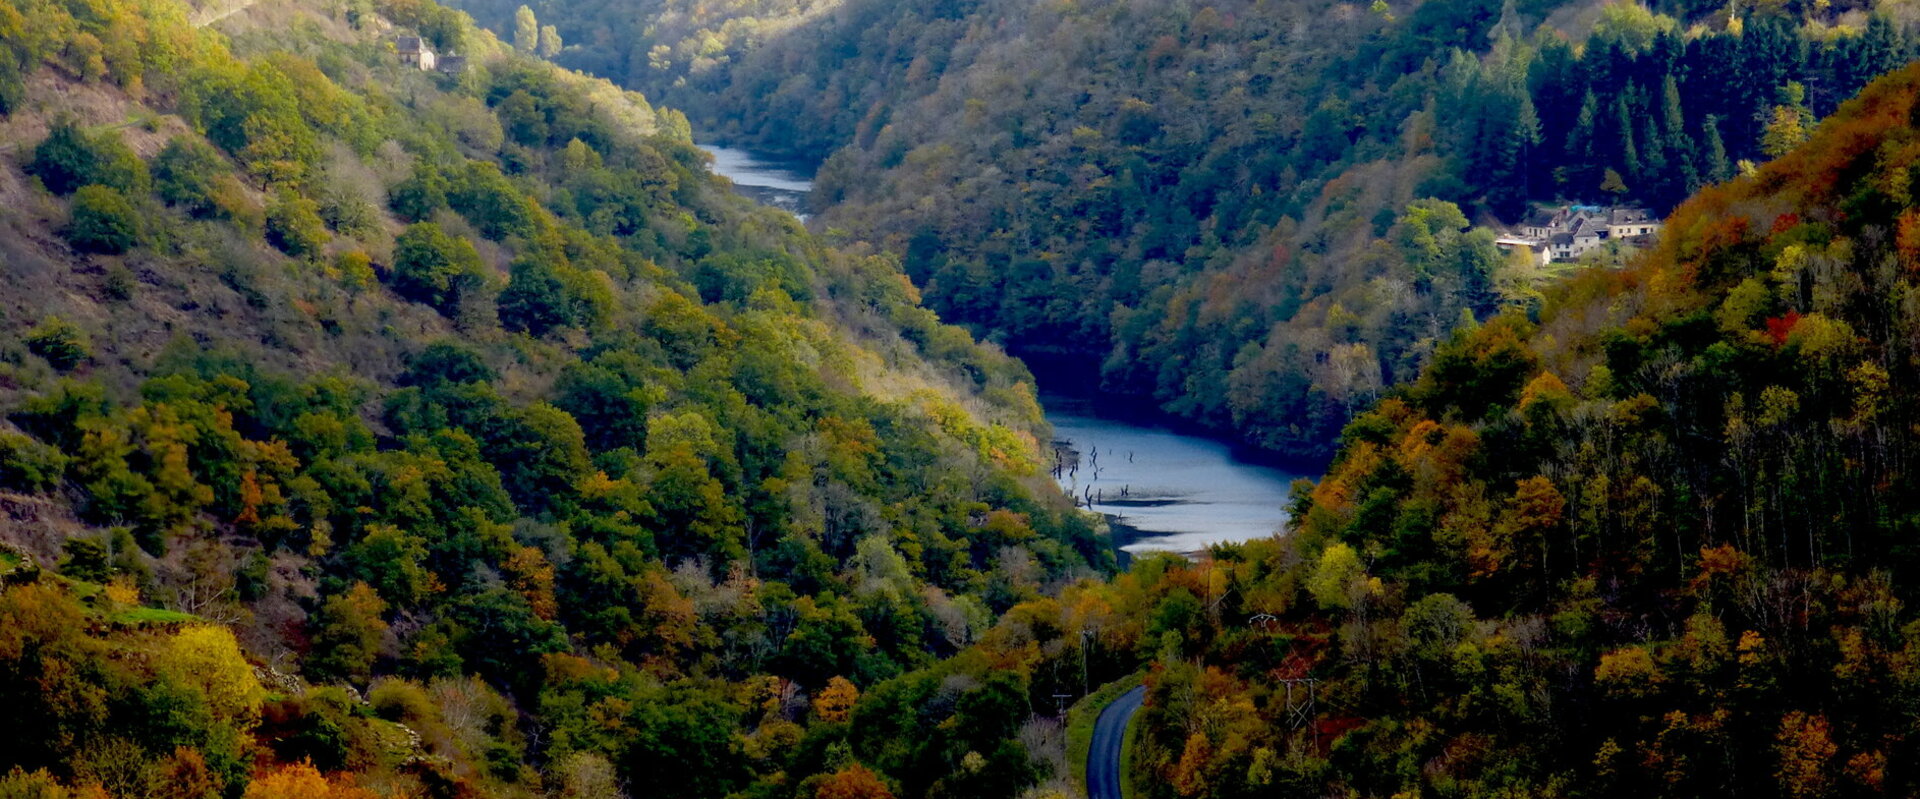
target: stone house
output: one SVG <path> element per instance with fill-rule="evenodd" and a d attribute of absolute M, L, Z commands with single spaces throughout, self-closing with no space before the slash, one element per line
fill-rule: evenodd
<path fill-rule="evenodd" d="M 411 64 L 424 71 L 431 71 L 435 69 L 438 62 L 436 55 L 422 37 L 414 36 L 402 36 L 396 40 L 396 49 L 401 61 L 405 63 Z"/>

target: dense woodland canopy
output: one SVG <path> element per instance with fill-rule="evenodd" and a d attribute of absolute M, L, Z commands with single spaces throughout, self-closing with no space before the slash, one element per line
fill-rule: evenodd
<path fill-rule="evenodd" d="M 724 140 L 824 160 L 815 197 L 817 225 L 897 251 L 934 310 L 1021 355 L 1078 363 L 1109 391 L 1151 399 L 1166 410 L 1285 454 L 1325 455 L 1342 423 L 1386 386 L 1408 381 L 1466 310 L 1481 318 L 1505 304 L 1528 301 L 1539 276 L 1476 247 L 1440 264 L 1401 245 L 1410 204 L 1431 197 L 1457 204 L 1469 222 L 1517 222 L 1529 201 L 1639 202 L 1662 214 L 1690 193 L 1782 151 L 1868 81 L 1914 56 L 1920 10 L 1903 1 L 1601 3 L 1569 0 L 1471 0 L 1417 3 L 1254 0 L 1184 3 L 963 0 L 935 3 L 624 0 L 532 4 L 576 44 L 558 58 L 687 109 L 697 127 Z M 462 0 L 487 25 L 513 10 L 484 0 Z"/>
<path fill-rule="evenodd" d="M 1920 166 L 1920 67 L 1904 69 L 1844 106 L 1807 144 L 1731 184 L 1709 189 L 1680 206 L 1659 249 L 1626 271 L 1593 270 L 1550 290 L 1536 318 L 1512 311 L 1451 336 L 1416 382 L 1351 423 L 1328 476 L 1298 493 L 1287 541 L 1220 550 L 1209 564 L 1169 569 L 1152 620 L 1179 619 L 1153 672 L 1141 755 L 1160 779 L 1141 781 L 1151 796 L 1363 795 L 1368 796 L 1908 796 L 1920 789 L 1913 731 L 1920 714 L 1913 593 L 1914 454 L 1917 228 L 1911 182 Z M 1320 677 L 1317 715 L 1304 722 L 1291 716 L 1278 677 Z"/>
<path fill-rule="evenodd" d="M 922 65 L 945 80 L 829 161 L 830 221 L 852 225 L 871 190 L 906 226 L 855 228 L 903 253 L 825 242 L 711 177 L 682 115 L 550 62 L 588 56 L 596 35 L 544 7 L 507 15 L 509 43 L 424 0 L 184 5 L 168 0 L 0 0 L 0 346 L 0 798 L 763 797 L 770 799 L 1052 799 L 1074 795 L 1078 734 L 1054 717 L 1055 698 L 1135 677 L 1148 688 L 1131 751 L 1146 797 L 1907 796 L 1920 793 L 1920 626 L 1911 589 L 1920 365 L 1920 65 L 1840 99 L 1909 50 L 1902 6 L 1760 4 L 1722 31 L 1704 6 L 1594 11 L 1593 39 L 1572 50 L 1526 16 L 1576 28 L 1575 5 L 1258 6 L 1297 24 L 1203 8 L 1049 7 L 1051 26 L 951 29 L 959 59 Z M 1069 508 L 1039 468 L 1044 427 L 1026 368 L 920 304 L 1017 343 L 1040 330 L 1114 356 L 1107 379 L 1148 382 L 1177 412 L 1233 421 L 1274 448 L 1304 450 L 1341 429 L 1327 476 L 1296 487 L 1288 536 L 1115 567 L 1097 519 Z M 1580 197 L 1580 168 L 1650 204 L 1648 178 L 1731 179 L 1680 203 L 1658 248 L 1626 264 L 1549 279 L 1502 258 L 1483 226 L 1508 178 L 1475 177 L 1467 149 L 1500 143 L 1507 109 L 1574 140 L 1538 178 Z M 1092 62 L 1143 105 L 1096 128 L 959 62 L 1004 57 L 976 45 L 1137 21 L 1180 26 L 1152 60 Z M 1271 37 L 1352 35 L 1361 46 L 1263 50 L 1310 61 L 1254 73 L 1304 86 L 1207 91 L 1238 66 L 1232 37 L 1271 23 Z M 878 172 L 861 165 L 921 125 L 991 125 L 980 142 L 914 145 Z M 685 83 L 800 43 L 720 38 Z M 403 65 L 391 44 L 413 33 L 469 61 L 450 75 Z M 1700 64 L 1785 65 L 1775 88 L 1699 84 Z M 1115 303 L 1007 326 L 1004 300 Z M 974 314 L 953 309 L 954 269 L 1004 282 Z M 966 203 L 906 201 L 912 173 L 929 186 L 981 181 Z M 1008 104 L 921 119 L 965 82 Z M 831 27 L 887 6 L 765 8 Z M 958 165 L 1014 153 L 1045 155 L 1002 197 L 1006 171 Z M 844 81 L 882 47 L 846 39 Z M 1000 212 L 1008 238 L 949 236 Z M 979 7 L 953 3 L 916 12 L 962 22 Z M 1125 218 L 1103 244 L 1070 227 Z M 1140 190 L 1107 210 L 1061 204 Z M 664 16 L 660 36 L 690 36 L 692 18 Z M 1268 125 L 1236 139 L 1233 113 Z"/>

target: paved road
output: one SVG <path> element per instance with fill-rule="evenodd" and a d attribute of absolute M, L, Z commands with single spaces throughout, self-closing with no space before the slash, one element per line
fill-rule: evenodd
<path fill-rule="evenodd" d="M 1124 799 L 1121 789 L 1121 757 L 1124 738 L 1128 725 L 1136 711 L 1141 707 L 1144 697 L 1144 686 L 1131 689 L 1103 708 L 1096 721 L 1089 753 L 1086 774 L 1089 799 Z"/>

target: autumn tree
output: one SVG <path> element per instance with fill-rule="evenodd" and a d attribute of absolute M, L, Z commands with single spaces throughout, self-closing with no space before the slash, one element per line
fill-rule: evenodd
<path fill-rule="evenodd" d="M 48 315 L 25 335 L 23 342 L 29 351 L 46 359 L 51 366 L 60 371 L 72 370 L 91 357 L 91 339 L 82 328 L 57 315 Z"/>
<path fill-rule="evenodd" d="M 812 701 L 813 715 L 819 720 L 831 723 L 845 722 L 850 718 L 852 709 L 859 696 L 859 689 L 843 677 L 834 676 Z"/>
<path fill-rule="evenodd" d="M 373 664 L 379 655 L 388 626 L 383 616 L 389 606 L 367 582 L 355 582 L 350 588 L 327 599 L 315 617 L 316 630 L 313 637 L 314 653 L 305 660 L 304 667 L 313 681 L 351 680 L 364 682 L 370 677 Z"/>
<path fill-rule="evenodd" d="M 1798 799 L 1826 795 L 1831 778 L 1831 764 L 1838 750 L 1830 735 L 1829 723 L 1824 715 L 1792 711 L 1782 717 L 1775 739 L 1774 751 L 1778 759 L 1775 775 L 1788 796 Z"/>
<path fill-rule="evenodd" d="M 348 783 L 331 780 L 319 772 L 311 763 L 303 762 L 278 767 L 257 776 L 249 783 L 243 799 L 379 799 L 378 795 Z"/>
<path fill-rule="evenodd" d="M 154 768 L 158 776 L 159 789 L 156 793 L 156 799 L 220 799 L 225 796 L 225 778 L 210 770 L 202 753 L 192 747 L 176 747 L 172 753 L 155 764 Z"/>
<path fill-rule="evenodd" d="M 241 651 L 232 632 L 222 625 L 195 624 L 183 627 L 162 642 L 156 656 L 156 669 L 182 685 L 191 686 L 200 693 L 207 709 L 215 718 L 244 730 L 258 721 L 266 694 Z"/>
<path fill-rule="evenodd" d="M 862 764 L 854 763 L 830 775 L 816 784 L 812 799 L 893 799 L 894 795 L 879 776 Z"/>
<path fill-rule="evenodd" d="M 1306 589 L 1323 609 L 1344 609 L 1353 605 L 1352 591 L 1354 582 L 1365 576 L 1365 570 L 1355 549 L 1348 544 L 1336 542 L 1327 546 L 1322 552 L 1306 584 Z"/>
<path fill-rule="evenodd" d="M 1815 119 L 1805 104 L 1805 88 L 1801 83 L 1789 81 L 1779 89 L 1777 101 L 1770 113 L 1762 140 L 1762 150 L 1767 156 L 1776 158 L 1787 153 L 1808 139 Z"/>

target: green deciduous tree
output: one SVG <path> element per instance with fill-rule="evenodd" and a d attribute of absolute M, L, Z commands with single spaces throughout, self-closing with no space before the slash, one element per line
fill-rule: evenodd
<path fill-rule="evenodd" d="M 55 123 L 48 136 L 35 147 L 32 160 L 27 165 L 28 173 L 38 177 L 49 190 L 62 195 L 71 194 L 87 184 L 105 185 L 126 193 L 144 193 L 150 181 L 146 165 L 113 131 L 91 136 L 66 119 Z"/>
<path fill-rule="evenodd" d="M 288 255 L 298 258 L 308 258 L 318 256 L 330 238 L 325 223 L 320 217 L 318 205 L 312 200 L 288 187 L 283 187 L 276 191 L 267 208 L 265 230 L 269 242 Z"/>
<path fill-rule="evenodd" d="M 28 332 L 24 339 L 29 351 L 44 358 L 58 370 L 65 371 L 73 369 L 91 356 L 90 340 L 83 329 L 58 315 L 50 315 Z"/>
<path fill-rule="evenodd" d="M 356 582 L 344 592 L 328 598 L 314 619 L 316 630 L 313 637 L 314 653 L 305 661 L 304 668 L 310 678 L 316 681 L 341 680 L 365 681 L 369 676 L 388 628 L 383 616 L 389 606 L 370 585 L 364 582 Z"/>
<path fill-rule="evenodd" d="M 544 336 L 553 329 L 574 324 L 574 303 L 553 267 L 536 254 L 517 259 L 512 268 L 508 285 L 500 294 L 497 303 L 502 324 L 509 330 L 526 332 L 537 337 Z"/>
<path fill-rule="evenodd" d="M 229 164 L 218 151 L 198 138 L 183 136 L 172 139 L 154 158 L 152 172 L 156 191 L 164 202 L 184 209 L 196 216 L 210 216 L 217 210 L 218 178 L 230 172 Z"/>
<path fill-rule="evenodd" d="M 133 204 L 119 190 L 103 185 L 88 185 L 75 193 L 69 222 L 62 233 L 75 248 L 87 252 L 110 254 L 122 253 L 139 244 L 141 227 Z"/>
<path fill-rule="evenodd" d="M 483 261 L 471 243 L 449 236 L 436 223 L 422 222 L 408 227 L 396 241 L 392 279 L 395 290 L 408 299 L 424 303 L 447 315 L 452 315 L 463 297 L 485 284 Z"/>
<path fill-rule="evenodd" d="M 422 222 L 430 220 L 435 212 L 447 205 L 447 181 L 439 172 L 430 166 L 423 164 L 416 166 L 411 175 L 393 186 L 389 192 L 389 206 L 401 219 L 411 222 Z"/>

